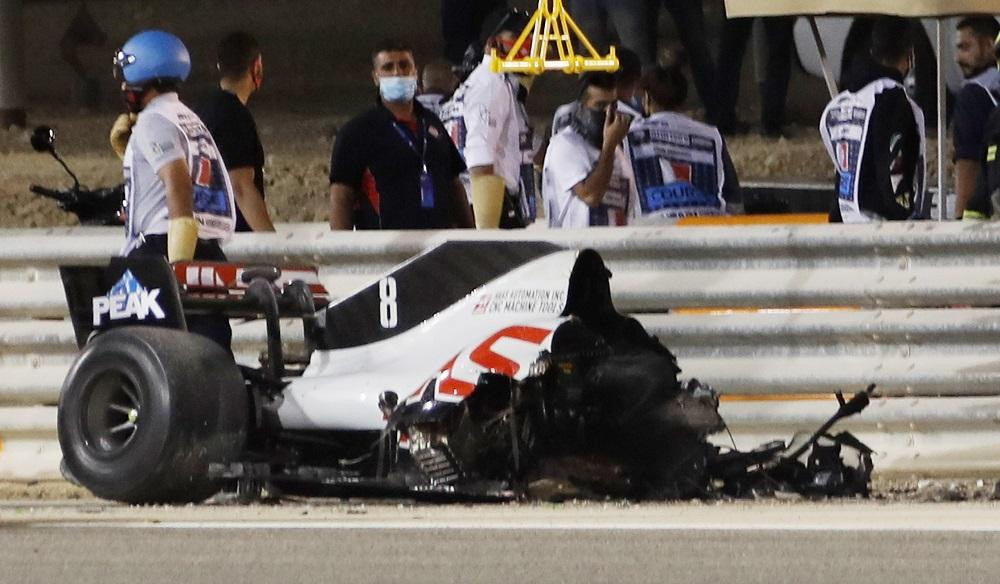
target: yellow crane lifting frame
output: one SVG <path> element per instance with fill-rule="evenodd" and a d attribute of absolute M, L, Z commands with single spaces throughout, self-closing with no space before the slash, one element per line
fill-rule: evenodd
<path fill-rule="evenodd" d="M 495 48 L 491 50 L 491 70 L 495 73 L 515 73 L 533 75 L 539 75 L 546 71 L 561 71 L 567 74 L 577 74 L 589 71 L 600 71 L 613 72 L 618 70 L 619 64 L 614 45 L 608 54 L 602 58 L 564 8 L 562 0 L 539 0 L 538 8 L 508 54 L 506 58 L 499 58 Z M 517 58 L 518 54 L 530 36 L 533 40 L 529 56 L 524 58 Z M 575 53 L 573 46 L 575 38 L 589 54 L 589 57 Z M 550 44 L 554 44 L 558 58 L 549 58 Z"/>

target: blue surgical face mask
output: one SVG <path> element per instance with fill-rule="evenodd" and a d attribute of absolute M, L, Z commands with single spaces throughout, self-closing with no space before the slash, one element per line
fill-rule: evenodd
<path fill-rule="evenodd" d="M 389 76 L 391 77 L 379 77 L 379 89 L 381 97 L 387 102 L 400 103 L 411 101 L 415 96 L 417 85 L 417 81 L 416 77 Z"/>

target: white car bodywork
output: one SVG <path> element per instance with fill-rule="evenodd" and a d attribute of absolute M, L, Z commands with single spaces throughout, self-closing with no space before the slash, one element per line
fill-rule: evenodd
<path fill-rule="evenodd" d="M 568 284 L 578 251 L 558 251 L 527 263 L 482 286 L 421 325 L 386 340 L 350 348 L 314 351 L 303 376 L 291 379 L 277 413 L 283 428 L 295 430 L 383 430 L 386 422 L 378 406 L 381 392 L 393 391 L 403 398 L 421 390 L 430 378 L 439 377 L 436 397 L 442 401 L 461 401 L 465 396 L 462 384 L 475 384 L 480 372 L 494 370 L 522 379 L 541 351 L 550 347 L 552 331 L 567 318 L 560 316 L 566 307 Z"/>

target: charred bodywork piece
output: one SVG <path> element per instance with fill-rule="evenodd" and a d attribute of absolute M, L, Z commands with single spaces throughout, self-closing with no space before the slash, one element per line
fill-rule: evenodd
<path fill-rule="evenodd" d="M 58 426 L 66 473 L 100 497 L 136 503 L 201 501 L 227 486 L 243 499 L 261 494 L 406 496 L 433 499 L 481 499 L 597 497 L 666 498 L 763 495 L 782 489 L 817 496 L 866 494 L 871 470 L 870 450 L 847 433 L 830 434 L 833 422 L 864 409 L 871 389 L 854 396 L 812 437 L 787 446 L 779 441 L 747 453 L 720 448 L 707 439 L 724 428 L 716 392 L 693 378 L 682 382 L 674 355 L 634 319 L 618 313 L 612 304 L 608 270 L 596 251 L 568 251 L 543 242 L 448 242 L 410 260 L 356 293 L 331 303 L 314 269 L 192 262 L 168 266 L 163 260 L 115 258 L 107 268 L 63 267 L 62 275 L 81 352 L 68 374 L 60 398 Z M 209 314 L 265 319 L 268 339 L 259 366 L 236 365 L 226 348 L 186 331 L 188 320 Z M 301 321 L 305 354 L 292 355 L 282 343 L 280 318 Z"/>

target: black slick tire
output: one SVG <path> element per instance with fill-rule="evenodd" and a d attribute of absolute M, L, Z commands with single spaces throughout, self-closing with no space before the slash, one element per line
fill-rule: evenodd
<path fill-rule="evenodd" d="M 135 326 L 111 330 L 94 338 L 77 357 L 62 387 L 58 411 L 58 435 L 66 467 L 75 478 L 98 497 L 135 504 L 200 502 L 217 492 L 222 485 L 208 477 L 208 464 L 236 461 L 245 444 L 248 422 L 248 395 L 232 357 L 217 344 L 201 336 L 172 329 Z"/>

